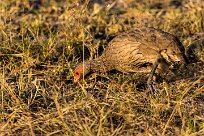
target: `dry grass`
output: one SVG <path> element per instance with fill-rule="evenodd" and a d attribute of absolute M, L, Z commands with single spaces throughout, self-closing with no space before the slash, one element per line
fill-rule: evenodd
<path fill-rule="evenodd" d="M 199 79 L 183 79 L 169 83 L 161 82 L 156 85 L 160 93 L 158 97 L 154 98 L 149 95 L 146 87 L 137 75 L 131 76 L 116 72 L 103 75 L 94 74 L 78 84 L 73 84 L 73 70 L 77 63 L 82 61 L 84 51 L 84 59 L 93 58 L 98 56 L 111 38 L 119 32 L 139 26 L 151 26 L 162 29 L 176 35 L 186 47 L 195 40 L 204 36 L 204 2 L 201 0 L 164 0 L 163 2 L 159 0 L 130 0 L 114 2 L 110 0 L 106 3 L 98 4 L 88 0 L 81 1 L 77 0 L 70 1 L 44 0 L 25 1 L 15 0 L 0 0 L 0 7 L 0 98 L 0 135 L 98 135 L 169 135 L 204 135 L 204 89 L 203 80 Z M 193 64 L 193 73 L 195 74 L 197 64 Z M 199 69 L 200 73 L 204 72 L 202 63 Z"/>

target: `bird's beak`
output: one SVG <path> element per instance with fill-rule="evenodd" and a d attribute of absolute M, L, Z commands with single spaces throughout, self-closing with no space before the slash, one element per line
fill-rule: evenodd
<path fill-rule="evenodd" d="M 78 79 L 74 79 L 74 83 L 77 83 L 78 81 Z"/>

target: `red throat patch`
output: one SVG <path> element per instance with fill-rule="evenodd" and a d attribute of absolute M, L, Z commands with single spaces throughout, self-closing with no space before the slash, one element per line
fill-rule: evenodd
<path fill-rule="evenodd" d="M 82 70 L 79 68 L 80 69 L 76 69 L 74 72 L 74 82 L 78 82 L 81 77 Z"/>

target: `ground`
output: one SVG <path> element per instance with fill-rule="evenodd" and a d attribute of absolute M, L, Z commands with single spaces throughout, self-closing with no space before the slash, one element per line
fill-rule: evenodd
<path fill-rule="evenodd" d="M 177 36 L 186 48 L 196 41 L 204 36 L 204 4 L 203 0 L 122 0 L 115 1 L 111 0 L 82 0 L 65 1 L 61 0 L 35 0 L 31 1 L 11 0 L 0 0 L 0 7 L 0 98 L 0 135 L 113 135 L 188 135 L 195 136 L 204 135 L 204 93 L 203 76 L 204 70 L 202 62 L 194 62 L 188 66 L 191 71 L 179 71 L 175 79 L 168 82 L 163 80 L 154 83 L 159 93 L 156 97 L 150 95 L 146 86 L 144 75 L 130 74 L 124 74 L 116 71 L 103 74 L 97 73 L 90 75 L 78 83 L 73 84 L 73 71 L 77 64 L 87 59 L 94 58 L 100 55 L 107 44 L 117 33 L 137 27 L 145 26 L 158 28 Z"/>

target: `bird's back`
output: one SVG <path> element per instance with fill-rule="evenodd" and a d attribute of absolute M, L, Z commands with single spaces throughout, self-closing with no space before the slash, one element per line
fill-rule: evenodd
<path fill-rule="evenodd" d="M 152 28 L 136 28 L 138 29 L 131 30 L 124 32 L 117 36 L 110 42 L 108 46 L 105 50 L 102 56 L 115 69 L 125 72 L 149 72 L 151 69 L 152 64 L 159 58 L 163 58 L 166 62 L 170 64 L 176 62 L 186 63 L 185 50 L 183 46 L 179 40 L 177 38 L 170 34 L 160 30 Z"/>

